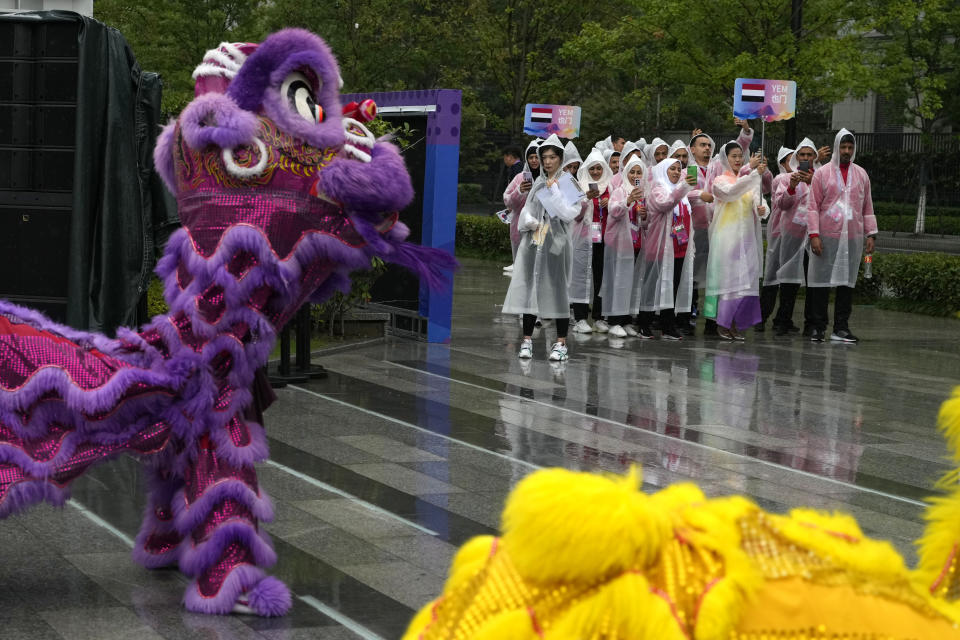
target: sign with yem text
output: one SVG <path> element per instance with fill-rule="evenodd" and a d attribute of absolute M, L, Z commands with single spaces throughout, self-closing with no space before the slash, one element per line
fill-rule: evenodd
<path fill-rule="evenodd" d="M 734 98 L 734 115 L 739 118 L 746 119 L 760 118 L 767 122 L 790 119 L 795 116 L 796 104 L 796 82 L 786 80 L 752 79 L 737 78 L 735 83 Z"/>
<path fill-rule="evenodd" d="M 574 138 L 579 135 L 581 112 L 580 106 L 537 104 L 527 104 L 525 109 L 524 132 L 529 135 L 545 138 L 552 134 L 562 138 Z"/>

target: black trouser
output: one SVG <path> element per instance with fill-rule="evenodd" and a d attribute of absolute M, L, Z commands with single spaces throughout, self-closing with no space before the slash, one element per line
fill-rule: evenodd
<path fill-rule="evenodd" d="M 682 313 L 676 314 L 673 308 L 660 310 L 660 327 L 662 331 L 673 331 L 676 327 L 676 322 L 689 323 L 689 313 Z M 685 258 L 682 257 L 674 259 L 673 277 L 673 285 L 674 299 L 675 302 L 682 276 L 683 265 Z"/>
<path fill-rule="evenodd" d="M 777 295 L 780 290 L 780 285 L 766 285 L 761 287 L 760 294 L 761 322 L 761 326 L 765 324 L 768 318 L 772 315 L 776 303 Z"/>
<path fill-rule="evenodd" d="M 791 327 L 792 321 L 796 298 L 801 284 L 793 283 L 784 283 L 779 285 L 780 289 L 779 298 L 780 302 L 773 323 L 775 327 Z M 804 326 L 813 326 L 811 311 L 811 295 L 805 296 L 804 313 Z M 809 259 L 808 254 L 804 253 L 804 279 L 806 279 L 806 275 Z M 765 322 L 769 314 L 765 313 L 763 317 Z M 761 308 L 763 312 L 763 300 L 761 296 Z"/>
<path fill-rule="evenodd" d="M 591 254 L 590 267 L 593 271 L 593 305 L 590 305 L 584 302 L 574 302 L 572 306 L 573 308 L 573 319 L 577 321 L 586 320 L 588 314 L 595 320 L 600 320 L 600 285 L 603 279 L 603 242 L 594 242 Z M 590 313 L 592 306 L 594 313 Z"/>
<path fill-rule="evenodd" d="M 811 321 L 815 329 L 826 331 L 828 316 L 828 308 L 830 287 L 808 287 L 807 294 L 810 304 Z M 834 332 L 845 330 L 849 331 L 849 317 L 851 316 L 853 288 L 844 286 L 837 286 L 836 291 L 833 325 Z"/>
<path fill-rule="evenodd" d="M 523 314 L 523 336 L 531 336 L 534 330 L 537 316 L 532 314 Z M 568 333 L 569 325 L 569 317 L 555 319 L 558 338 L 566 338 Z"/>
<path fill-rule="evenodd" d="M 575 321 L 585 320 L 590 315 L 595 321 L 601 319 L 601 300 L 599 294 L 602 281 L 604 258 L 604 242 L 595 242 L 592 247 L 592 261 L 591 265 L 593 277 L 593 291 L 594 293 L 591 313 L 591 305 L 584 303 L 572 303 Z"/>

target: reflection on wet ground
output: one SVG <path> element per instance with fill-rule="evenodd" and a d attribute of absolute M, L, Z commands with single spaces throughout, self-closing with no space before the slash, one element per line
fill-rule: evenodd
<path fill-rule="evenodd" d="M 504 496 L 520 478 L 542 465 L 619 472 L 641 463 L 649 490 L 680 481 L 697 481 L 710 496 L 741 492 L 775 512 L 802 505 L 852 512 L 871 535 L 889 539 L 912 561 L 911 542 L 921 530 L 922 501 L 945 466 L 945 449 L 933 426 L 939 405 L 960 378 L 960 322 L 856 307 L 851 322 L 862 343 L 854 347 L 751 334 L 745 344 L 725 344 L 700 337 L 678 343 L 572 335 L 569 362 L 558 366 L 546 360 L 551 328 L 536 336 L 534 361 L 518 361 L 519 324 L 498 314 L 507 283 L 496 265 L 468 261 L 456 280 L 454 334 L 449 347 L 392 339 L 322 358 L 330 377 L 282 390 L 266 417 L 272 460 L 260 468 L 262 483 L 274 500 L 278 521 L 268 525 L 280 558 L 276 571 L 298 595 L 292 614 L 279 620 L 193 616 L 177 607 L 183 584 L 176 571 L 147 572 L 130 563 L 128 547 L 143 507 L 143 479 L 137 464 L 125 458 L 78 481 L 72 504 L 60 511 L 44 507 L 0 524 L 0 620 L 4 638 L 396 638 L 415 609 L 439 591 L 455 548 L 474 535 L 495 532 Z"/>

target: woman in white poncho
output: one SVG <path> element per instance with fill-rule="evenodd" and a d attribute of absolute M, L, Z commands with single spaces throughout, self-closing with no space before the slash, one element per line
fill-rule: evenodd
<path fill-rule="evenodd" d="M 773 313 L 780 288 L 777 273 L 780 267 L 781 239 L 781 213 L 780 200 L 775 195 L 781 184 L 790 182 L 790 171 L 789 162 L 795 150 L 781 146 L 777 154 L 777 161 L 779 168 L 779 174 L 773 178 L 771 185 L 771 213 L 766 222 L 766 252 L 764 260 L 763 281 L 760 293 L 761 317 L 760 327 L 764 327 L 767 320 Z M 774 329 L 778 329 L 778 323 L 774 320 Z"/>
<path fill-rule="evenodd" d="M 503 313 L 512 315 L 523 314 L 523 341 L 518 356 L 529 359 L 533 354 L 532 335 L 537 316 L 544 319 L 555 319 L 558 337 L 550 352 L 550 359 L 556 361 L 567 360 L 566 338 L 569 325 L 568 277 L 570 272 L 572 255 L 568 226 L 580 213 L 580 204 L 567 204 L 556 183 L 562 174 L 563 145 L 555 134 L 551 136 L 538 147 L 542 172 L 531 189 L 519 221 L 521 237 L 510 285 L 504 302 Z M 541 191 L 546 204 L 540 198 Z"/>
<path fill-rule="evenodd" d="M 634 241 L 634 227 L 639 228 L 644 222 L 646 215 L 644 204 L 645 183 L 643 162 L 639 156 L 633 155 L 623 167 L 621 185 L 611 194 L 610 215 L 604 236 L 605 250 L 604 277 L 601 292 L 604 313 L 611 325 L 610 334 L 616 337 L 638 334 L 630 325 L 630 316 L 634 310 L 634 280 L 638 275 L 635 264 Z"/>
<path fill-rule="evenodd" d="M 715 211 L 710 226 L 710 250 L 707 269 L 705 316 L 717 320 L 719 337 L 729 340 L 744 340 L 740 331 L 760 323 L 759 283 L 763 254 L 761 219 L 767 215 L 768 210 L 762 199 L 762 175 L 767 166 L 758 153 L 750 158 L 750 173 L 737 177 L 743 163 L 743 151 L 738 143 L 732 141 L 723 146 L 719 157 L 720 172 L 714 180 L 711 189 L 715 202 Z"/>
<path fill-rule="evenodd" d="M 652 169 L 646 201 L 647 215 L 643 246 L 638 262 L 643 262 L 642 278 L 637 284 L 641 337 L 652 337 L 650 330 L 653 315 L 659 312 L 662 338 L 666 340 L 681 340 L 676 321 L 688 323 L 693 291 L 693 268 L 695 256 L 691 215 L 692 208 L 688 196 L 696 182 L 695 178 L 686 179 L 681 168 L 682 164 L 678 158 L 666 158 Z"/>
<path fill-rule="evenodd" d="M 604 248 L 603 235 L 606 226 L 610 194 L 609 185 L 612 174 L 601 152 L 596 149 L 590 153 L 578 172 L 578 183 L 587 196 L 581 203 L 581 213 L 571 225 L 571 237 L 573 258 L 568 291 L 570 301 L 573 307 L 575 324 L 573 330 L 579 333 L 591 333 L 594 329 L 586 320 L 590 314 L 596 324 L 601 318 L 601 302 L 599 296 L 603 271 Z"/>

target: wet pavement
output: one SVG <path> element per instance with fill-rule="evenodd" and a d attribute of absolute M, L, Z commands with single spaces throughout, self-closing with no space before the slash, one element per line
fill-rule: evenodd
<path fill-rule="evenodd" d="M 453 338 L 449 347 L 395 339 L 379 341 L 320 358 L 330 376 L 279 391 L 279 401 L 265 414 L 272 457 L 258 472 L 277 509 L 277 521 L 268 526 L 280 558 L 274 573 L 286 581 L 296 595 L 293 613 L 279 620 L 189 615 L 178 606 L 185 582 L 176 571 L 147 571 L 131 563 L 128 550 L 143 508 L 143 479 L 137 462 L 122 458 L 76 482 L 73 501 L 61 510 L 43 507 L 0 523 L 0 638 L 204 638 L 208 639 L 397 638 L 414 610 L 440 591 L 452 553 L 471 536 L 495 532 L 504 496 L 519 479 L 542 465 L 621 472 L 639 462 L 649 491 L 677 481 L 697 481 L 709 495 L 744 494 L 774 512 L 800 506 L 852 512 L 869 534 L 890 540 L 913 562 L 912 540 L 921 532 L 922 501 L 946 467 L 945 448 L 934 427 L 938 406 L 960 380 L 960 322 L 855 306 L 850 324 L 863 341 L 855 346 L 751 334 L 745 344 L 728 344 L 699 337 L 676 343 L 573 335 L 568 363 L 553 366 L 545 358 L 552 337 L 548 327 L 535 337 L 535 359 L 518 361 L 519 323 L 498 313 L 508 282 L 496 265 L 468 260 L 456 280 Z"/>

